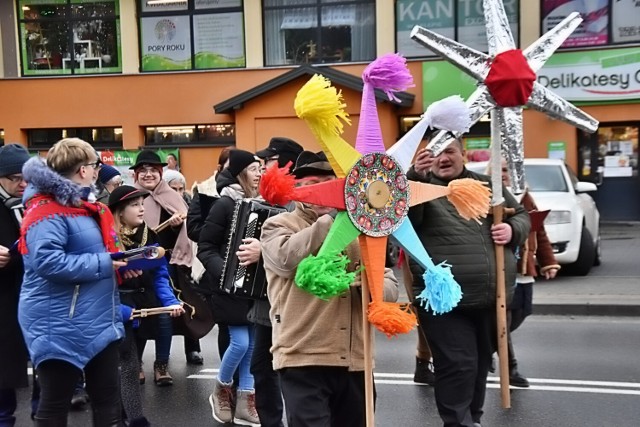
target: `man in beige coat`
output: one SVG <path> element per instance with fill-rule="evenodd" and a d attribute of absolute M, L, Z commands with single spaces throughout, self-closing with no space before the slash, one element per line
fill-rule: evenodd
<path fill-rule="evenodd" d="M 262 252 L 268 284 L 268 294 L 271 305 L 270 316 L 273 327 L 273 364 L 280 377 L 289 426 L 347 426 L 356 427 L 365 425 L 364 358 L 360 280 L 356 280 L 344 294 L 325 301 L 299 288 L 294 282 L 297 266 L 303 258 L 318 252 L 333 223 L 332 208 L 297 203 L 295 210 L 272 217 L 264 223 L 261 236 Z M 298 158 L 293 172 L 302 186 L 336 179 L 325 154 L 305 151 Z M 385 275 L 385 301 L 396 301 L 398 294 L 398 283 L 388 268 Z M 360 261 L 359 245 L 354 241 L 346 248 L 346 255 L 351 261 L 348 271 L 356 271 Z"/>

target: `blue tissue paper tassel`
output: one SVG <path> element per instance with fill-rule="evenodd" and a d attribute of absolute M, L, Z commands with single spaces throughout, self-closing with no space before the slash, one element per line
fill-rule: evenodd
<path fill-rule="evenodd" d="M 425 288 L 417 298 L 420 300 L 420 304 L 428 311 L 430 308 L 434 314 L 442 314 L 450 311 L 458 304 L 462 297 L 461 287 L 455 280 L 451 272 L 451 265 L 444 262 L 427 269 L 423 276 L 425 283 Z"/>

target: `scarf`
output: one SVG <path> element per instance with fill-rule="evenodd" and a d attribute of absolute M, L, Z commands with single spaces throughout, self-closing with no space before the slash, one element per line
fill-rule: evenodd
<path fill-rule="evenodd" d="M 80 201 L 80 205 L 76 207 L 62 205 L 57 202 L 52 195 L 44 194 L 36 194 L 27 204 L 27 208 L 21 226 L 21 235 L 18 248 L 23 256 L 29 252 L 26 243 L 26 235 L 31 227 L 43 221 L 57 216 L 70 217 L 75 217 L 82 216 L 91 217 L 97 222 L 101 232 L 103 242 L 108 252 L 116 252 L 120 250 L 120 243 L 117 236 L 113 217 L 106 205 L 98 202 L 92 203 L 82 200 Z"/>
<path fill-rule="evenodd" d="M 221 196 L 227 196 L 231 198 L 235 201 L 241 200 L 245 198 L 245 194 L 244 191 L 239 183 L 233 183 L 223 188 L 220 193 Z"/>
<path fill-rule="evenodd" d="M 183 198 L 164 181 L 160 180 L 159 184 L 155 188 L 144 201 L 145 213 L 144 211 L 145 221 L 152 230 L 159 225 L 162 208 L 172 215 L 179 213 L 187 213 L 188 207 Z M 191 245 L 191 242 L 187 236 L 186 227 L 186 220 L 181 226 L 174 248 L 165 248 L 172 249 L 171 264 L 182 265 L 189 267 L 191 266 L 193 257 Z M 136 188 L 146 190 L 139 183 L 135 183 Z"/>
<path fill-rule="evenodd" d="M 5 206 L 13 215 L 16 224 L 19 229 L 24 213 L 24 207 L 21 198 L 15 197 L 8 194 L 4 188 L 0 184 L 0 200 Z"/>

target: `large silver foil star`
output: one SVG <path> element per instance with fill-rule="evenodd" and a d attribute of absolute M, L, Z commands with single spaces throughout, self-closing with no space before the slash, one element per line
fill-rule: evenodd
<path fill-rule="evenodd" d="M 493 109 L 492 140 L 501 139 L 502 152 L 510 166 L 512 188 L 515 193 L 521 193 L 525 187 L 522 117 L 523 106 L 528 106 L 542 112 L 555 119 L 561 120 L 588 132 L 596 132 L 598 125 L 598 121 L 537 82 L 533 82 L 533 89 L 529 98 L 524 105 L 509 107 L 501 107 L 494 99 L 487 88 L 486 81 L 497 54 L 516 49 L 502 1 L 498 0 L 483 0 L 488 46 L 488 54 L 483 53 L 419 26 L 415 26 L 411 33 L 411 38 L 439 55 L 478 81 L 478 86 L 466 102 L 471 110 L 473 124 Z M 554 28 L 545 34 L 521 53 L 534 74 L 538 72 L 554 52 L 579 25 L 583 21 L 578 12 L 573 12 Z M 428 148 L 436 155 L 442 152 L 452 140 L 441 130 L 430 141 Z M 494 199 L 494 204 L 502 201 L 501 187 L 498 174 L 494 173 L 492 182 Z M 492 170 L 499 170 L 500 159 L 493 159 Z M 499 129 L 493 129 L 496 123 Z"/>

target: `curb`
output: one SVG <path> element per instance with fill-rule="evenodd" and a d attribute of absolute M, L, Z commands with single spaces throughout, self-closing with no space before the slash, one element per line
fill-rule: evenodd
<path fill-rule="evenodd" d="M 533 315 L 543 315 L 598 316 L 635 317 L 640 317 L 640 305 L 586 304 L 533 304 Z"/>

